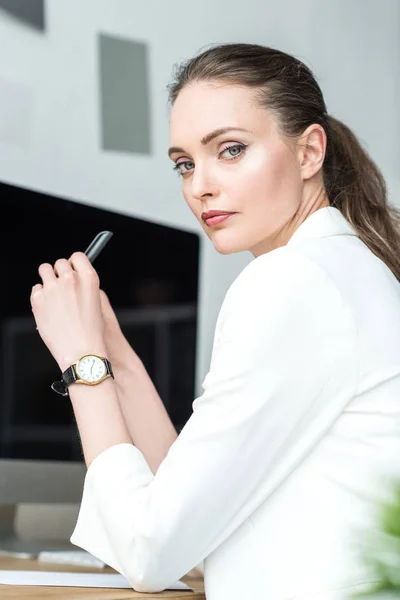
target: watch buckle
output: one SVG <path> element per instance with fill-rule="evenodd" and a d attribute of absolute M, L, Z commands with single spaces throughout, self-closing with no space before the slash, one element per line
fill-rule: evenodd
<path fill-rule="evenodd" d="M 62 380 L 60 381 L 56 381 L 51 384 L 51 389 L 57 393 L 63 396 L 69 396 L 68 388 L 67 387 L 63 381 Z"/>

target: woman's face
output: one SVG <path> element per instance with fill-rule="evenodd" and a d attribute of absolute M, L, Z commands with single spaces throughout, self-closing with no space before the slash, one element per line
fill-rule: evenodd
<path fill-rule="evenodd" d="M 187 85 L 179 94 L 171 110 L 170 127 L 170 157 L 174 162 L 181 178 L 184 198 L 219 253 L 226 254 L 247 250 L 256 256 L 286 243 L 295 228 L 296 214 L 302 202 L 303 194 L 303 177 L 301 152 L 283 141 L 273 117 L 267 110 L 256 107 L 253 90 L 242 86 L 201 82 Z M 205 222 L 201 214 L 212 210 L 234 212 L 228 218 L 218 223 Z M 230 131 L 211 137 L 212 133 L 223 128 L 234 128 Z"/>

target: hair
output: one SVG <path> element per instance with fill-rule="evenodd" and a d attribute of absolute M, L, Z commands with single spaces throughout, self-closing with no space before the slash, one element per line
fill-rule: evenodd
<path fill-rule="evenodd" d="M 338 208 L 368 248 L 389 267 L 400 282 L 400 210 L 389 205 L 385 180 L 381 172 L 349 127 L 339 120 L 328 114 L 322 92 L 312 71 L 302 62 L 293 56 L 273 48 L 255 44 L 231 43 L 214 46 L 178 66 L 174 79 L 167 87 L 169 104 L 173 105 L 182 89 L 192 82 L 217 82 L 245 86 L 254 89 L 257 104 L 270 111 L 277 120 L 279 130 L 284 138 L 297 139 L 311 123 L 323 126 L 327 139 L 326 151 L 322 168 L 324 184 L 330 205 Z"/>

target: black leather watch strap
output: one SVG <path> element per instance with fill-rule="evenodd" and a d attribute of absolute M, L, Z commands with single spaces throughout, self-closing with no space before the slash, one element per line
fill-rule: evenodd
<path fill-rule="evenodd" d="M 62 379 L 66 386 L 68 386 L 76 381 L 77 379 L 76 373 L 74 368 L 72 364 L 71 366 L 66 369 L 62 374 Z"/>
<path fill-rule="evenodd" d="M 50 386 L 54 391 L 63 396 L 69 396 L 68 386 L 75 382 L 79 379 L 76 374 L 75 367 L 72 365 L 63 372 L 61 377 L 61 381 L 56 381 Z M 103 358 L 106 367 L 106 371 L 110 376 L 114 378 L 111 364 L 107 358 Z"/>

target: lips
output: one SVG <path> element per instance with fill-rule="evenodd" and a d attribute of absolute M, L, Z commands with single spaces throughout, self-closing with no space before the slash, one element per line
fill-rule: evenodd
<path fill-rule="evenodd" d="M 234 214 L 234 213 L 230 211 L 225 211 L 212 210 L 204 212 L 203 212 L 200 217 L 204 220 L 206 220 L 212 217 L 222 216 Z"/>
<path fill-rule="evenodd" d="M 220 213 L 214 216 L 209 216 L 209 217 L 205 219 L 205 222 L 208 227 L 211 227 L 219 224 L 233 216 L 233 215 L 237 213 Z"/>

